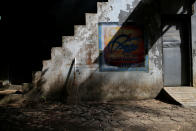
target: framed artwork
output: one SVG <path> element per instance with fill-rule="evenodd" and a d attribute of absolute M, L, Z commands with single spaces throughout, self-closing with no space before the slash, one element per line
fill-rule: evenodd
<path fill-rule="evenodd" d="M 148 62 L 147 45 L 146 41 L 145 41 L 143 28 L 140 27 L 133 23 L 129 23 L 125 25 L 122 25 L 118 23 L 111 23 L 101 22 L 103 23 L 99 23 L 99 48 L 100 54 L 99 63 L 100 71 L 148 71 Z"/>

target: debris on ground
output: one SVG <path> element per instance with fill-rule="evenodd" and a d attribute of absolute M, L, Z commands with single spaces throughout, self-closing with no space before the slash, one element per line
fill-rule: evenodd
<path fill-rule="evenodd" d="M 64 104 L 56 102 L 51 102 L 37 103 L 28 101 L 24 101 L 23 105 L 4 105 L 0 106 L 0 122 L 1 120 L 0 130 L 15 130 L 13 131 L 22 130 L 34 130 L 38 131 L 49 130 L 53 130 L 62 131 L 66 130 L 71 131 L 91 131 L 98 130 L 119 131 L 123 130 L 128 131 L 144 131 L 148 130 L 171 131 L 171 130 L 194 131 L 196 130 L 196 108 L 186 108 L 175 105 L 168 104 L 157 100 L 143 100 L 141 101 L 134 101 L 104 102 L 106 103 L 92 102 L 82 103 L 73 105 L 71 104 Z"/>

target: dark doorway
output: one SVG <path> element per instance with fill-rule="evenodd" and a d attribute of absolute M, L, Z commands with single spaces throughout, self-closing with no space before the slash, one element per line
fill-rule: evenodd
<path fill-rule="evenodd" d="M 163 62 L 164 82 L 164 86 L 191 86 L 191 71 L 192 67 L 191 60 L 191 46 L 190 35 L 191 37 L 190 30 L 190 17 L 187 15 L 173 15 L 169 16 L 164 16 L 163 19 Z"/>

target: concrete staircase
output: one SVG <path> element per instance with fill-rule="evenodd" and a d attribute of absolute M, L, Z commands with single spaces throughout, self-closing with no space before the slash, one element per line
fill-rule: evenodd
<path fill-rule="evenodd" d="M 86 13 L 85 15 L 86 21 L 86 25 L 74 25 L 74 36 L 63 36 L 62 47 L 53 47 L 51 50 L 51 60 L 43 60 L 43 66 L 42 71 L 36 72 L 34 78 L 33 82 L 36 87 L 40 87 L 43 91 L 46 96 L 50 92 L 55 92 L 64 87 L 65 83 L 71 63 L 72 63 L 73 59 L 77 59 L 76 60 L 74 68 L 82 68 L 84 72 L 80 72 L 82 76 L 75 78 L 74 83 L 76 85 L 80 85 L 82 79 L 86 79 L 90 75 L 85 73 L 87 68 L 88 72 L 97 70 L 98 66 L 97 59 L 99 58 L 98 37 L 98 22 L 125 22 L 128 17 L 137 5 L 140 0 L 108 0 L 108 2 L 97 2 L 97 13 Z"/>

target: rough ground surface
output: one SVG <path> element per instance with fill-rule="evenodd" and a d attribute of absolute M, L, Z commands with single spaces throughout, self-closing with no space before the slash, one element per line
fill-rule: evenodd
<path fill-rule="evenodd" d="M 63 130 L 70 131 L 74 130 L 83 131 L 81 130 L 90 131 L 98 130 L 115 131 L 119 131 L 123 130 L 128 131 L 159 130 L 168 131 L 180 130 L 189 131 L 189 130 L 196 131 L 196 108 L 185 108 L 178 106 L 169 104 L 156 100 L 144 100 L 142 101 L 121 101 L 117 102 L 97 103 L 85 103 L 76 105 L 72 105 L 57 103 L 29 103 L 22 106 L 0 106 L 0 131 L 13 130 L 15 131 L 20 130 L 55 130 L 59 131 Z"/>

